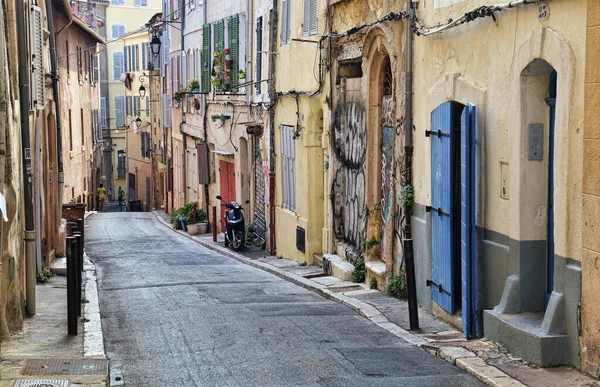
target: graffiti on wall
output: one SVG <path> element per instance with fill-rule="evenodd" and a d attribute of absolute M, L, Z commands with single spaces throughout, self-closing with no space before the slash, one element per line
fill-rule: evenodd
<path fill-rule="evenodd" d="M 382 101 L 382 129 L 381 152 L 381 210 L 382 220 L 381 257 L 385 260 L 386 238 L 386 225 L 389 219 L 393 192 L 392 190 L 393 166 L 394 136 L 394 98 L 390 95 L 385 95 Z"/>
<path fill-rule="evenodd" d="M 334 173 L 334 183 L 332 187 L 332 197 L 334 217 L 334 229 L 336 237 L 358 249 L 363 238 L 366 224 L 365 207 L 365 182 L 364 167 L 366 156 L 366 120 L 364 107 L 357 101 L 346 101 L 345 91 L 343 85 L 340 89 L 338 105 L 336 110 L 331 138 L 332 145 L 336 158 Z"/>
<path fill-rule="evenodd" d="M 255 171 L 254 175 L 255 183 L 254 212 L 254 229 L 257 235 L 264 240 L 266 232 L 265 196 L 265 179 L 263 173 L 263 162 L 262 152 L 260 146 L 259 141 L 255 141 L 255 153 L 254 157 L 255 161 Z"/>

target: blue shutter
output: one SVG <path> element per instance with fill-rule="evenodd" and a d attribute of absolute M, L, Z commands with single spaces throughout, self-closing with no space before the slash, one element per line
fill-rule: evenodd
<path fill-rule="evenodd" d="M 454 187 L 454 171 L 453 164 L 454 156 L 452 119 L 454 108 L 454 104 L 449 102 L 441 105 L 432 113 L 431 154 L 432 203 L 431 207 L 432 237 L 432 300 L 452 315 L 455 311 L 453 297 L 454 291 L 454 273 L 453 222 L 455 214 L 453 210 L 452 195 Z"/>
<path fill-rule="evenodd" d="M 147 43 L 143 43 L 142 46 L 142 70 L 146 70 L 148 66 L 147 65 L 147 53 L 146 49 L 147 47 Z"/>
<path fill-rule="evenodd" d="M 129 71 L 128 64 L 128 47 L 124 47 L 123 60 L 124 65 L 123 66 L 123 72 L 125 72 Z M 120 76 L 122 74 L 119 74 L 119 78 Z"/>
<path fill-rule="evenodd" d="M 149 117 L 150 115 L 150 108 L 149 97 L 145 97 L 146 103 L 146 117 Z"/>
<path fill-rule="evenodd" d="M 474 150 L 475 138 L 475 123 L 476 111 L 474 106 L 468 105 L 464 108 L 461 118 L 461 164 L 460 168 L 461 172 L 461 258 L 462 314 L 463 331 L 468 339 L 476 336 L 476 308 L 475 295 L 476 289 L 475 270 L 476 259 L 475 212 L 474 208 L 475 200 L 475 186 L 474 182 L 475 164 L 475 154 Z"/>
<path fill-rule="evenodd" d="M 114 106 L 115 114 L 116 126 L 124 126 L 125 119 L 124 110 L 124 97 L 122 96 L 116 96 L 114 101 L 115 103 L 115 108 Z"/>

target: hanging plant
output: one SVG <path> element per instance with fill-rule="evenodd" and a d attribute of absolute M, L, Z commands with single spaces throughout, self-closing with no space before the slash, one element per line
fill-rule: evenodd
<path fill-rule="evenodd" d="M 220 86 L 221 84 L 221 79 L 219 78 L 214 78 L 211 80 L 211 84 L 214 86 Z"/>
<path fill-rule="evenodd" d="M 173 94 L 173 101 L 180 103 L 185 93 L 184 91 L 178 91 Z"/>
<path fill-rule="evenodd" d="M 198 89 L 200 85 L 199 86 L 199 82 L 198 78 L 194 77 L 195 78 L 191 78 L 188 83 L 189 87 L 193 92 L 194 89 Z"/>
<path fill-rule="evenodd" d="M 245 74 L 244 70 L 240 69 L 238 73 L 238 78 L 241 80 L 246 78 L 246 72 Z"/>

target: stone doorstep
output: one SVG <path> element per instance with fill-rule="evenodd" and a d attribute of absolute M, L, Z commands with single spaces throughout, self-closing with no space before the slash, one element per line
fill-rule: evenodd
<path fill-rule="evenodd" d="M 67 258 L 65 257 L 57 257 L 59 258 L 54 258 L 50 265 L 50 271 L 56 275 L 62 276 L 66 276 L 67 274 Z"/>
<path fill-rule="evenodd" d="M 336 294 L 323 289 L 323 285 L 318 283 L 318 280 L 332 277 L 324 277 L 312 279 L 303 279 L 307 282 L 298 285 L 315 292 L 330 300 L 349 306 L 366 318 L 379 321 L 374 321 L 377 325 L 412 345 L 419 347 L 431 353 L 452 363 L 490 386 L 514 387 L 520 387 L 524 385 L 493 366 L 489 365 L 474 353 L 459 346 L 439 346 L 428 344 L 423 337 L 409 332 L 385 319 L 380 318 L 381 314 L 377 309 L 365 303 L 358 301 L 348 301 L 349 295 Z M 267 271 L 281 278 L 297 283 L 293 274 L 264 262 L 260 265 L 241 255 L 233 252 L 223 250 L 212 245 L 213 242 L 190 238 L 205 247 L 224 254 L 244 263 Z M 385 273 L 385 264 L 376 262 L 374 264 L 377 271 L 381 270 L 380 266 L 383 265 Z M 154 214 L 162 224 L 171 229 L 160 217 Z M 460 345 L 470 343 L 462 341 Z"/>
<path fill-rule="evenodd" d="M 331 275 L 343 281 L 350 281 L 352 272 L 354 270 L 354 266 L 350 263 L 344 260 L 337 255 L 329 254 L 325 254 L 323 257 L 323 265 L 331 267 Z"/>

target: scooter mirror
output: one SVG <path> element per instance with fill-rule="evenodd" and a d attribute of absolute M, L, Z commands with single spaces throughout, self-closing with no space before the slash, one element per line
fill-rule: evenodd
<path fill-rule="evenodd" d="M 222 200 L 222 197 L 219 195 L 217 195 L 216 198 L 220 200 Z"/>

